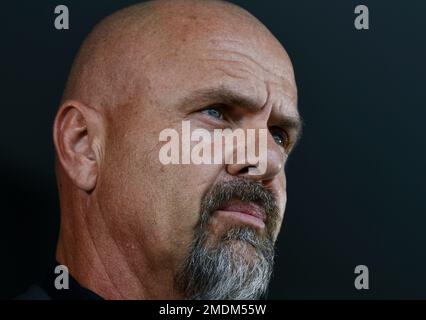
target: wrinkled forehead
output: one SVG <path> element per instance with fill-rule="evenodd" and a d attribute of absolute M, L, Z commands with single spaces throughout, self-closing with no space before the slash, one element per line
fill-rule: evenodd
<path fill-rule="evenodd" d="M 173 26 L 172 30 L 165 32 L 152 42 L 152 51 L 145 56 L 144 63 L 144 73 L 150 79 L 151 89 L 161 89 L 161 99 L 177 99 L 189 92 L 200 89 L 208 89 L 212 87 L 223 87 L 253 96 L 254 99 L 259 99 L 259 103 L 265 102 L 272 93 L 276 99 L 286 100 L 287 104 L 296 104 L 297 92 L 292 66 L 289 57 L 281 45 L 266 28 L 255 21 L 238 19 L 218 20 L 211 17 L 193 16 L 180 18 L 180 22 L 169 25 L 165 28 Z"/>
<path fill-rule="evenodd" d="M 120 105 L 120 96 L 129 96 L 135 102 L 127 105 L 143 107 L 146 100 L 160 108 L 171 108 L 192 92 L 222 88 L 249 99 L 257 105 L 265 105 L 268 101 L 279 108 L 291 110 L 294 116 L 297 112 L 297 91 L 291 62 L 283 47 L 262 23 L 245 11 L 217 5 L 210 6 L 209 2 L 192 2 L 196 8 L 180 7 L 176 1 L 169 7 L 153 8 L 141 19 L 140 14 L 118 16 L 113 23 L 108 23 L 102 33 L 107 35 L 108 41 L 98 40 L 100 44 L 95 52 L 102 58 L 98 61 L 108 61 L 100 70 L 89 74 L 106 74 L 104 78 L 114 84 L 114 89 L 105 91 L 110 92 L 107 104 Z"/>

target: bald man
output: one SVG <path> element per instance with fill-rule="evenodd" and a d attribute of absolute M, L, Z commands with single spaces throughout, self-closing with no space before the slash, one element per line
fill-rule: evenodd
<path fill-rule="evenodd" d="M 51 278 L 41 286 L 33 287 L 27 296 L 54 299 L 258 299 L 265 294 L 273 270 L 274 246 L 282 223 L 286 201 L 286 183 L 284 167 L 300 133 L 300 120 L 297 108 L 297 89 L 290 59 L 277 39 L 252 15 L 235 5 L 220 1 L 158 0 L 128 7 L 111 15 L 98 24 L 84 42 L 74 62 L 54 124 L 54 141 L 56 152 L 56 169 L 60 198 L 61 222 L 56 254 L 57 264 L 66 266 L 69 272 L 69 288 L 57 288 L 54 280 L 58 275 L 51 270 Z M 187 120 L 193 133 L 198 128 L 210 133 L 217 129 L 264 130 L 266 142 L 266 169 L 250 171 L 260 164 L 244 162 L 165 164 L 158 157 L 165 142 L 159 138 L 163 129 L 172 129 L 180 134 L 182 125 Z"/>

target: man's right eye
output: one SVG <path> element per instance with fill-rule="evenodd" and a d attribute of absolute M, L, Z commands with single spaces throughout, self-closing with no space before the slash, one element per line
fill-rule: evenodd
<path fill-rule="evenodd" d="M 223 112 L 221 108 L 219 107 L 209 107 L 201 111 L 203 113 L 220 120 L 223 120 Z"/>

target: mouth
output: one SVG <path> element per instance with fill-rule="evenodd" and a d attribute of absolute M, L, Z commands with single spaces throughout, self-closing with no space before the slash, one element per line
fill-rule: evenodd
<path fill-rule="evenodd" d="M 257 229 L 262 230 L 265 228 L 265 223 L 266 215 L 264 210 L 259 206 L 254 203 L 250 202 L 244 202 L 237 200 L 235 200 L 228 203 L 216 210 L 215 214 L 219 217 L 223 219 L 230 224 L 245 225 L 249 225 Z"/>

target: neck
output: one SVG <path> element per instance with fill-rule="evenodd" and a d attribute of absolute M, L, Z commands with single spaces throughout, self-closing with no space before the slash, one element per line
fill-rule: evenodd
<path fill-rule="evenodd" d="M 81 199 L 81 194 L 76 197 L 69 197 L 69 203 L 61 203 L 61 225 L 56 254 L 56 258 L 59 263 L 68 267 L 70 273 L 80 285 L 94 292 L 105 299 L 184 299 L 183 295 L 175 289 L 173 270 L 151 261 L 144 254 L 144 250 L 135 239 L 117 240 L 118 232 L 107 227 L 106 221 L 102 218 L 107 212 L 100 212 L 99 206 L 83 205 L 90 203 L 90 199 Z"/>

